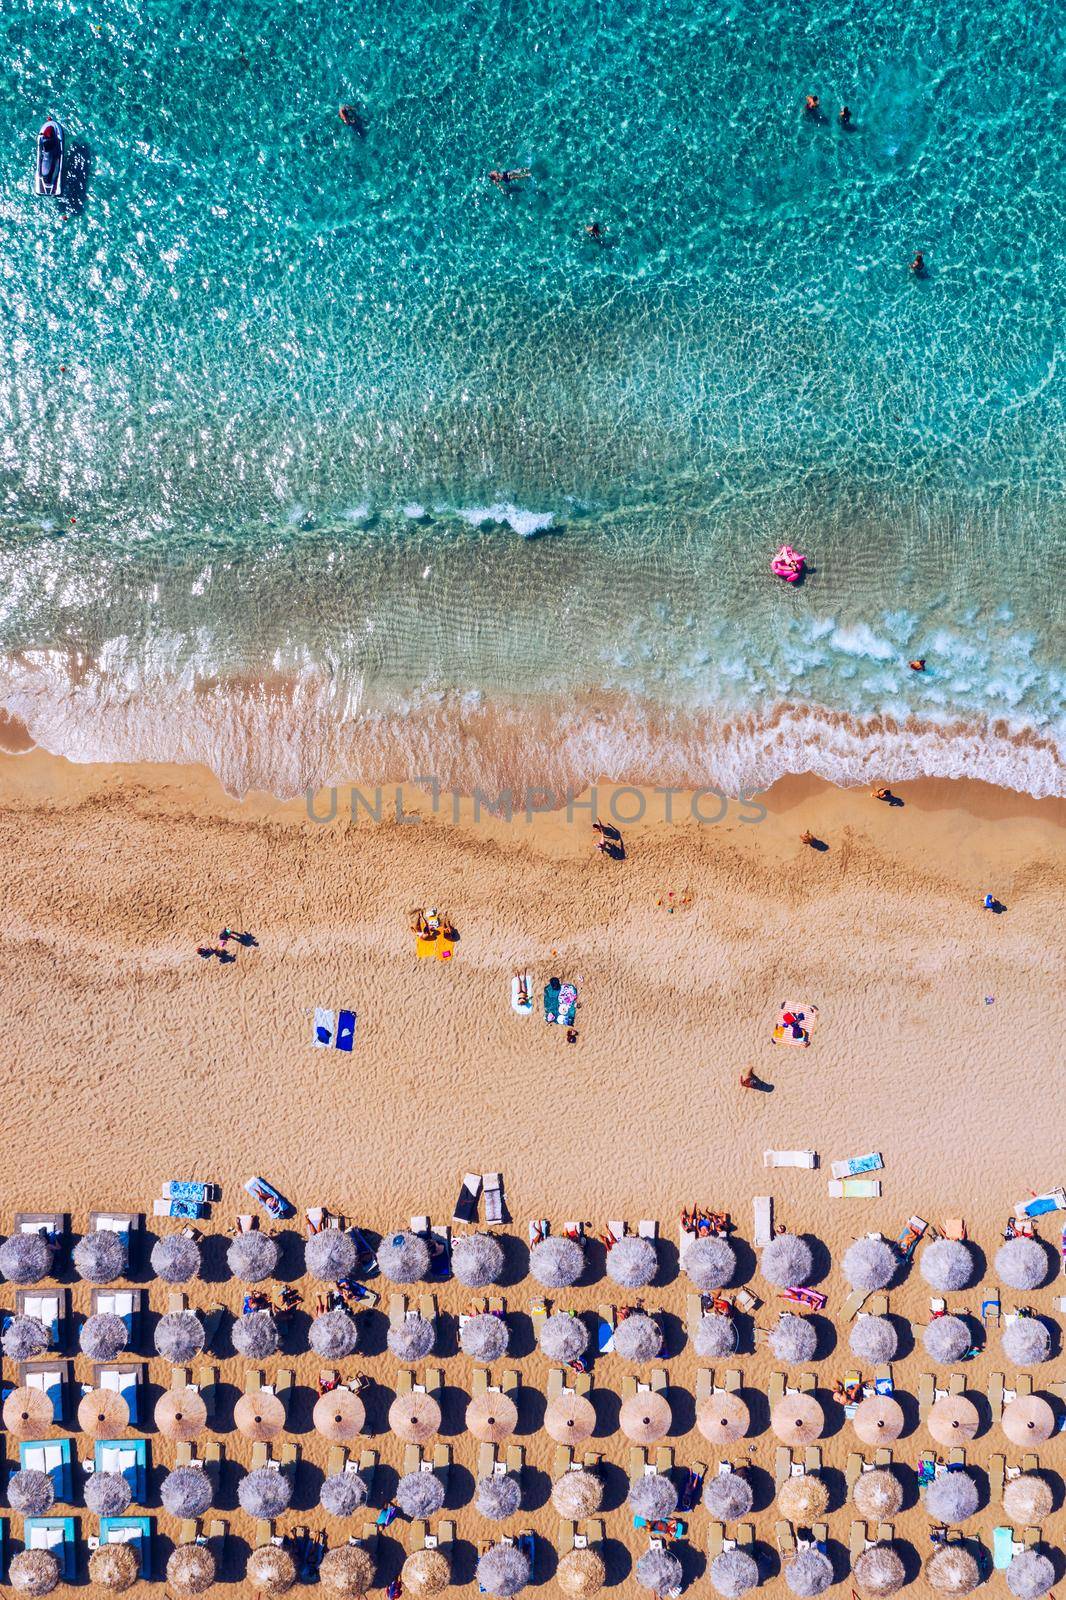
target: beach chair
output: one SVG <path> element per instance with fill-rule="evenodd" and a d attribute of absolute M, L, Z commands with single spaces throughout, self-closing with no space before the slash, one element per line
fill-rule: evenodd
<path fill-rule="evenodd" d="M 504 1215 L 502 1177 L 499 1172 L 484 1173 L 482 1178 L 485 1208 L 485 1222 L 488 1227 L 503 1225 Z"/>
<path fill-rule="evenodd" d="M 646 1451 L 640 1446 L 630 1446 L 628 1453 L 628 1471 L 631 1484 L 642 1480 L 648 1472 Z"/>
<path fill-rule="evenodd" d="M 707 1555 L 712 1560 L 724 1550 L 725 1527 L 719 1522 L 711 1522 L 708 1527 L 707 1542 Z"/>
<path fill-rule="evenodd" d="M 143 1516 L 100 1517 L 100 1545 L 111 1543 L 131 1543 L 137 1551 L 141 1578 L 152 1581 L 152 1523 L 149 1517 Z"/>
<path fill-rule="evenodd" d="M 368 1447 L 361 1452 L 357 1468 L 355 1468 L 367 1484 L 368 1494 L 372 1496 L 378 1461 L 378 1451 Z M 353 1470 L 353 1465 L 349 1464 L 346 1470 Z"/>
<path fill-rule="evenodd" d="M 792 1454 L 790 1449 L 783 1445 L 778 1445 L 775 1451 L 775 1487 L 779 1491 L 792 1474 Z"/>
<path fill-rule="evenodd" d="M 832 1162 L 830 1169 L 833 1179 L 842 1179 L 864 1173 L 883 1169 L 883 1160 L 880 1152 L 872 1152 L 863 1156 Z"/>
<path fill-rule="evenodd" d="M 36 1441 L 27 1441 L 19 1443 L 19 1468 L 23 1471 L 34 1471 L 46 1474 L 51 1480 L 56 1502 L 67 1505 L 73 1504 L 72 1448 L 70 1438 Z"/>
<path fill-rule="evenodd" d="M 49 1335 L 53 1347 L 60 1348 L 64 1341 L 64 1329 L 69 1316 L 69 1292 L 64 1288 L 35 1288 L 16 1290 L 15 1301 L 16 1315 L 34 1317 L 42 1323 Z"/>
<path fill-rule="evenodd" d="M 954 1468 L 964 1467 L 966 1463 L 966 1452 L 964 1447 L 958 1446 L 951 1448 L 948 1455 L 948 1465 Z"/>
<path fill-rule="evenodd" d="M 1023 1455 L 1021 1462 L 1021 1469 L 1023 1473 L 1034 1473 L 1039 1471 L 1039 1460 L 1038 1455 L 1034 1452 L 1030 1452 Z"/>
<path fill-rule="evenodd" d="M 601 1304 L 597 1310 L 597 1349 L 600 1354 L 606 1354 L 612 1352 L 615 1332 L 615 1312 L 614 1307 L 608 1304 Z"/>
<path fill-rule="evenodd" d="M 132 1438 L 124 1440 L 97 1440 L 94 1445 L 94 1470 L 123 1476 L 129 1485 L 133 1501 L 141 1506 L 146 1503 L 148 1472 L 147 1441 L 142 1438 Z"/>
<path fill-rule="evenodd" d="M 847 1490 L 851 1493 L 863 1472 L 865 1463 L 862 1455 L 857 1452 L 850 1452 L 847 1457 L 845 1473 L 845 1479 Z"/>
<path fill-rule="evenodd" d="M 555 1543 L 556 1549 L 560 1557 L 568 1555 L 575 1547 L 575 1538 L 576 1524 L 571 1520 L 560 1520 Z"/>
<path fill-rule="evenodd" d="M 796 1541 L 792 1525 L 787 1519 L 782 1518 L 775 1521 L 775 1539 L 779 1553 L 783 1556 L 788 1556 L 794 1554 L 796 1550 Z"/>
<path fill-rule="evenodd" d="M 505 1465 L 507 1473 L 520 1479 L 525 1467 L 525 1454 L 524 1447 L 509 1441 L 505 1449 Z"/>
<path fill-rule="evenodd" d="M 76 1554 L 76 1524 L 73 1516 L 45 1517 L 28 1516 L 23 1518 L 23 1543 L 27 1550 L 42 1549 L 50 1551 L 59 1562 L 61 1579 L 65 1583 L 71 1583 L 75 1580 L 77 1567 Z"/>
<path fill-rule="evenodd" d="M 655 1463 L 655 1471 L 663 1476 L 670 1473 L 674 1470 L 675 1461 L 673 1448 L 661 1444 L 656 1450 Z"/>
<path fill-rule="evenodd" d="M 686 1321 L 687 1331 L 690 1337 L 694 1335 L 702 1319 L 703 1313 L 703 1305 L 702 1296 L 697 1293 L 689 1293 L 686 1297 Z"/>
<path fill-rule="evenodd" d="M 573 1452 L 570 1447 L 560 1444 L 555 1447 L 553 1458 L 553 1465 L 552 1470 L 554 1479 L 558 1479 L 571 1469 L 573 1464 Z"/>
<path fill-rule="evenodd" d="M 933 1375 L 924 1373 L 919 1376 L 918 1391 L 919 1420 L 926 1421 L 935 1399 L 935 1381 Z"/>
<path fill-rule="evenodd" d="M 773 1371 L 770 1376 L 768 1387 L 768 1396 L 771 1409 L 777 1406 L 784 1399 L 786 1390 L 786 1379 L 784 1374 L 779 1371 Z"/>
<path fill-rule="evenodd" d="M 698 1368 L 696 1376 L 696 1400 L 698 1405 L 703 1403 L 711 1397 L 714 1391 L 714 1368 Z"/>
<path fill-rule="evenodd" d="M 1000 1322 L 1001 1304 L 998 1290 L 992 1290 L 982 1298 L 981 1313 L 981 1320 L 987 1329 L 998 1328 Z"/>
<path fill-rule="evenodd" d="M 949 1382 L 949 1394 L 956 1397 L 964 1395 L 966 1387 L 966 1381 L 964 1373 L 954 1372 L 950 1375 Z"/>
<path fill-rule="evenodd" d="M 653 1368 L 650 1375 L 650 1388 L 652 1392 L 662 1394 L 666 1392 L 669 1386 L 667 1372 L 661 1368 Z"/>
<path fill-rule="evenodd" d="M 128 1407 L 131 1426 L 138 1427 L 140 1422 L 140 1405 L 142 1390 L 147 1374 L 147 1366 L 141 1363 L 130 1361 L 118 1361 L 107 1363 L 96 1363 L 93 1368 L 93 1387 L 107 1389 L 121 1395 Z"/>
<path fill-rule="evenodd" d="M 754 1543 L 754 1529 L 752 1525 L 744 1523 L 738 1525 L 736 1532 L 736 1542 L 738 1547 L 750 1549 Z"/>
<path fill-rule="evenodd" d="M 821 1472 L 823 1463 L 821 1447 L 814 1445 L 806 1447 L 804 1454 L 804 1473 L 816 1474 Z"/>
<path fill-rule="evenodd" d="M 215 1414 L 218 1383 L 218 1370 L 216 1366 L 208 1364 L 197 1367 L 191 1387 L 199 1394 L 204 1403 L 209 1425 L 213 1420 Z M 279 1381 L 284 1375 L 290 1379 L 288 1389 L 291 1397 L 291 1373 L 279 1375 Z M 282 1395 L 283 1401 L 288 1405 L 288 1400 Z"/>
<path fill-rule="evenodd" d="M 66 1418 L 67 1402 L 72 1380 L 72 1369 L 70 1360 L 62 1357 L 52 1357 L 20 1362 L 17 1367 L 18 1385 L 40 1390 L 47 1395 L 53 1410 L 53 1420 L 62 1426 Z"/>
<path fill-rule="evenodd" d="M 764 1168 L 795 1168 L 811 1170 L 818 1166 L 818 1154 L 812 1150 L 784 1150 L 766 1149 L 763 1153 Z"/>
<path fill-rule="evenodd" d="M 990 1377 L 988 1394 L 992 1421 L 998 1426 L 1002 1418 L 1004 1398 L 1004 1375 L 1000 1372 L 993 1372 Z"/>
<path fill-rule="evenodd" d="M 739 1393 L 742 1387 L 742 1373 L 737 1369 L 727 1369 L 724 1376 L 724 1388 L 727 1393 Z"/>
<path fill-rule="evenodd" d="M 860 1177 L 848 1177 L 850 1178 L 828 1180 L 827 1189 L 828 1196 L 832 1198 L 877 1198 L 881 1196 L 882 1188 L 880 1180 Z"/>
<path fill-rule="evenodd" d="M 548 1302 L 543 1298 L 538 1298 L 530 1301 L 530 1314 L 534 1336 L 539 1345 L 540 1334 L 548 1315 Z"/>
<path fill-rule="evenodd" d="M 849 1533 L 849 1554 L 852 1568 L 866 1549 L 867 1543 L 867 1524 L 862 1521 L 854 1521 L 850 1524 Z"/>
<path fill-rule="evenodd" d="M 770 1243 L 773 1237 L 773 1202 L 771 1196 L 756 1196 L 753 1201 L 754 1219 L 754 1229 L 753 1240 L 756 1248 L 760 1248 Z"/>
<path fill-rule="evenodd" d="M 438 1441 L 434 1446 L 432 1460 L 432 1471 L 446 1493 L 452 1461 L 452 1451 L 450 1446 L 445 1443 Z"/>
<path fill-rule="evenodd" d="M 869 1295 L 864 1308 L 870 1315 L 885 1316 L 889 1314 L 889 1296 L 884 1291 Z"/>
<path fill-rule="evenodd" d="M 478 1203 L 482 1185 L 481 1174 L 467 1173 L 464 1177 L 454 1209 L 452 1223 L 456 1226 L 472 1226 L 477 1222 Z"/>
<path fill-rule="evenodd" d="M 1015 1554 L 1015 1542 L 1012 1528 L 1001 1525 L 993 1529 L 992 1563 L 995 1570 L 1004 1571 L 1010 1566 Z"/>
<path fill-rule="evenodd" d="M 64 1245 L 67 1229 L 66 1213 L 48 1212 L 15 1212 L 13 1231 L 17 1233 L 35 1233 L 44 1234 L 55 1250 L 59 1251 Z"/>
<path fill-rule="evenodd" d="M 853 1320 L 863 1308 L 869 1296 L 864 1290 L 854 1290 L 845 1300 L 841 1308 L 841 1317 L 843 1321 Z"/>
<path fill-rule="evenodd" d="M 880 1447 L 875 1452 L 874 1465 L 879 1468 L 890 1468 L 893 1463 L 893 1455 L 890 1447 Z"/>
<path fill-rule="evenodd" d="M 651 1219 L 641 1219 L 638 1223 L 638 1236 L 652 1241 L 658 1240 L 658 1221 Z"/>
<path fill-rule="evenodd" d="M 404 1445 L 402 1460 L 404 1476 L 409 1476 L 422 1470 L 422 1453 L 419 1444 L 409 1442 Z"/>

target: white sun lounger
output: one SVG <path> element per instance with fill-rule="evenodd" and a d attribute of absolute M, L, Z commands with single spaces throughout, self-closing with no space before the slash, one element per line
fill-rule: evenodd
<path fill-rule="evenodd" d="M 771 1196 L 756 1196 L 753 1201 L 754 1215 L 754 1243 L 757 1248 L 762 1247 L 770 1243 L 773 1237 L 773 1201 Z"/>
<path fill-rule="evenodd" d="M 487 1225 L 500 1225 L 503 1219 L 502 1178 L 500 1172 L 487 1172 L 482 1175 L 483 1193 L 485 1208 L 485 1220 Z"/>
<path fill-rule="evenodd" d="M 850 1177 L 839 1180 L 831 1179 L 828 1183 L 828 1196 L 835 1198 L 875 1198 L 881 1196 L 881 1184 L 879 1180 L 859 1177 Z"/>
<path fill-rule="evenodd" d="M 818 1156 L 814 1150 L 780 1150 L 766 1149 L 763 1154 L 764 1168 L 788 1168 L 815 1169 L 818 1164 Z"/>

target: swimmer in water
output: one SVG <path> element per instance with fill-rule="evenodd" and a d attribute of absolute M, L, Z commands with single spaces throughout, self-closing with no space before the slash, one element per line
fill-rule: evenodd
<path fill-rule="evenodd" d="M 923 276 L 925 272 L 924 254 L 918 250 L 911 264 L 909 269 L 911 273 L 917 276 Z"/>
<path fill-rule="evenodd" d="M 342 105 L 339 109 L 340 120 L 347 126 L 351 127 L 361 134 L 365 132 L 365 122 L 357 107 L 350 105 Z"/>
<path fill-rule="evenodd" d="M 841 126 L 846 128 L 851 126 L 851 113 L 848 105 L 841 106 L 838 116 L 838 120 Z"/>
<path fill-rule="evenodd" d="M 909 661 L 909 666 L 912 671 L 919 672 L 924 672 L 925 668 L 925 658 L 917 658 Z"/>
<path fill-rule="evenodd" d="M 603 230 L 600 224 L 594 221 L 586 227 L 586 234 L 593 240 L 602 244 L 604 237 Z"/>
<path fill-rule="evenodd" d="M 491 182 L 500 187 L 505 187 L 513 183 L 531 177 L 530 169 L 513 169 L 511 170 L 493 170 L 488 175 Z"/>
<path fill-rule="evenodd" d="M 820 108 L 820 101 L 818 96 L 812 94 L 808 94 L 805 99 L 805 111 L 808 116 L 817 116 Z"/>

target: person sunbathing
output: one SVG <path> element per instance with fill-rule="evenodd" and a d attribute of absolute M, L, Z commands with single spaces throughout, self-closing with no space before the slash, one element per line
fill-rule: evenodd
<path fill-rule="evenodd" d="M 443 938 L 450 940 L 455 940 L 458 936 L 457 931 L 450 919 L 447 915 L 442 915 L 439 924 L 439 930 Z"/>

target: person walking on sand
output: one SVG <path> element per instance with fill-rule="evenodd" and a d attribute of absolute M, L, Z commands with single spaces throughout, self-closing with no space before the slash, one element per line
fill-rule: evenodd
<path fill-rule="evenodd" d="M 739 1082 L 741 1087 L 745 1089 L 754 1089 L 758 1087 L 758 1081 L 753 1069 L 749 1067 L 740 1077 Z"/>

